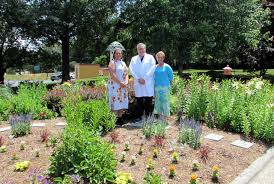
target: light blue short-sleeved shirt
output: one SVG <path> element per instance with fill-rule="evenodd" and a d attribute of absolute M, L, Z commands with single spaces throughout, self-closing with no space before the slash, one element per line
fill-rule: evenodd
<path fill-rule="evenodd" d="M 157 65 L 156 70 L 155 68 L 154 76 L 155 86 L 168 86 L 172 85 L 170 84 L 173 79 L 173 71 L 169 64 L 164 63 L 164 65 L 160 67 L 160 66 Z"/>

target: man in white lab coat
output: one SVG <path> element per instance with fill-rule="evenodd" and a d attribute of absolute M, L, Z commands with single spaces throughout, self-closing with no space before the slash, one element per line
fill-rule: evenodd
<path fill-rule="evenodd" d="M 135 96 L 137 100 L 137 108 L 138 116 L 137 121 L 141 120 L 141 118 L 145 110 L 145 115 L 147 116 L 151 115 L 153 109 L 152 105 L 152 101 L 154 94 L 154 71 L 156 66 L 156 62 L 153 56 L 149 54 L 146 53 L 146 45 L 142 43 L 137 44 L 137 49 L 138 55 L 132 57 L 131 61 L 129 66 L 132 77 L 133 75 L 134 81 L 134 86 Z"/>

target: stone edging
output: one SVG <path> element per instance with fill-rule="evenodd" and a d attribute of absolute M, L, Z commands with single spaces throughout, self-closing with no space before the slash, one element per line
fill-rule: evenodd
<path fill-rule="evenodd" d="M 251 182 L 253 178 L 255 178 L 260 172 L 268 163 L 271 159 L 274 159 L 274 146 L 267 150 L 267 151 L 264 155 L 260 157 L 256 160 L 246 169 L 236 178 L 229 184 L 247 184 Z"/>
<path fill-rule="evenodd" d="M 31 126 L 37 128 L 41 127 L 45 127 L 46 125 L 46 123 L 32 123 Z M 8 127 L 4 127 L 0 128 L 0 132 L 4 132 L 10 130 L 11 128 L 11 126 L 6 126 Z M 64 122 L 59 122 L 54 124 L 56 125 L 54 126 L 61 127 L 68 125 Z"/>

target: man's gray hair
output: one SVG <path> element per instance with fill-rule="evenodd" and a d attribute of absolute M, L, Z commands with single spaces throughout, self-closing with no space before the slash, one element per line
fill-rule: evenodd
<path fill-rule="evenodd" d="M 138 43 L 137 45 L 137 49 L 141 47 L 147 48 L 145 47 L 147 46 L 143 43 Z"/>

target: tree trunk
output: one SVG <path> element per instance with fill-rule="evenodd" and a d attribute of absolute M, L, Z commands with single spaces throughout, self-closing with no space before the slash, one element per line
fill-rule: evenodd
<path fill-rule="evenodd" d="M 182 75 L 183 71 L 183 67 L 182 62 L 183 64 L 182 59 L 182 54 L 183 56 L 182 51 L 182 47 L 180 46 L 178 46 L 178 51 L 177 60 L 178 70 L 178 74 L 179 76 Z"/>
<path fill-rule="evenodd" d="M 4 84 L 4 75 L 6 71 L 6 68 L 4 67 L 3 60 L 4 59 L 0 58 L 0 84 Z"/>
<path fill-rule="evenodd" d="M 182 46 L 178 46 L 178 75 L 182 75 L 183 71 L 183 67 L 186 66 L 184 67 L 188 67 L 190 56 L 190 50 L 189 50 L 190 48 Z"/>
<path fill-rule="evenodd" d="M 70 71 L 69 62 L 70 62 L 69 53 L 69 35 L 68 31 L 65 31 L 64 36 L 63 34 L 61 41 L 62 39 L 62 83 L 66 81 L 70 80 L 70 74 L 69 76 Z"/>

